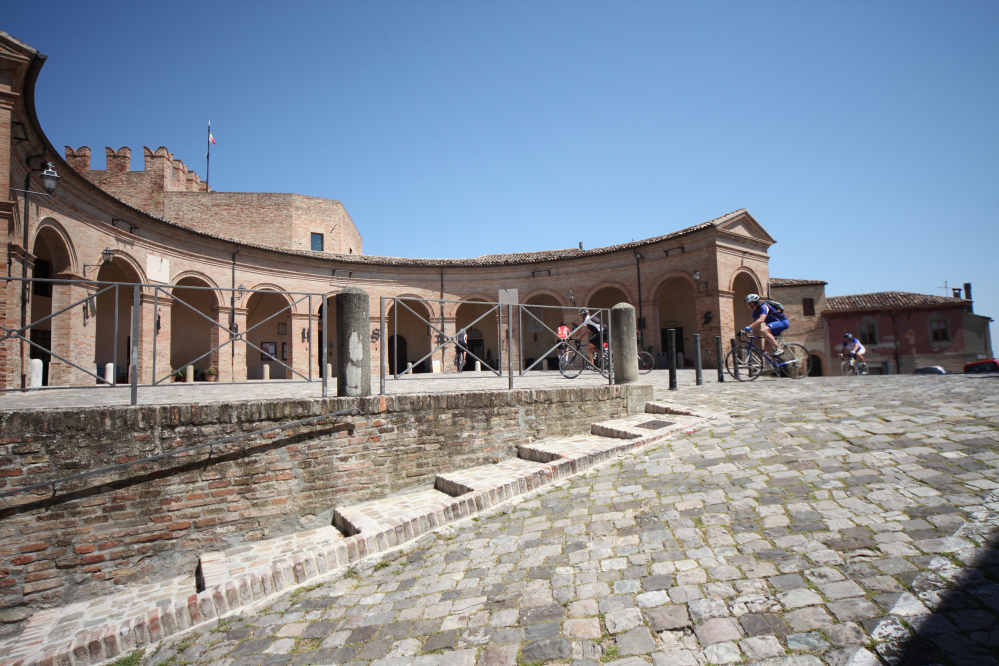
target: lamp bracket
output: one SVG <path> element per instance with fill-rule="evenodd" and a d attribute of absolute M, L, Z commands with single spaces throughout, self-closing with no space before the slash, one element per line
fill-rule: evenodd
<path fill-rule="evenodd" d="M 118 223 L 129 226 L 129 233 L 134 234 L 137 229 L 138 231 L 138 226 L 131 223 L 125 220 L 116 218 L 112 218 L 111 223 L 113 227 L 118 228 Z"/>
<path fill-rule="evenodd" d="M 23 122 L 17 121 L 12 121 L 11 123 L 12 127 L 20 129 L 20 134 L 23 136 L 18 136 L 17 132 L 13 132 L 12 138 L 19 144 L 24 141 L 30 140 L 27 134 L 26 126 Z"/>

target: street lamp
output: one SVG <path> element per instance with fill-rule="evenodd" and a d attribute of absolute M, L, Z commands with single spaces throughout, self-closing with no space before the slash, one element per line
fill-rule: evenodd
<path fill-rule="evenodd" d="M 692 277 L 694 278 L 695 282 L 699 282 L 700 280 L 700 273 L 699 269 L 695 269 L 693 272 Z"/>
<path fill-rule="evenodd" d="M 58 173 L 55 171 L 52 163 L 48 162 L 45 169 L 42 172 L 40 176 L 45 191 L 50 195 L 54 192 L 58 183 L 59 177 Z"/>

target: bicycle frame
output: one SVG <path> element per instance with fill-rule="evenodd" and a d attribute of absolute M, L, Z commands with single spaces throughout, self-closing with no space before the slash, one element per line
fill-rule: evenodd
<path fill-rule="evenodd" d="M 746 336 L 742 333 L 739 335 L 743 335 L 746 339 L 747 346 L 750 351 L 755 350 L 771 365 L 773 370 L 779 370 L 790 363 L 787 361 L 780 363 L 775 363 L 772 357 L 766 353 L 765 348 L 758 347 L 754 345 L 753 340 L 758 339 L 763 339 L 763 336 Z M 776 339 L 780 340 L 779 335 Z"/>

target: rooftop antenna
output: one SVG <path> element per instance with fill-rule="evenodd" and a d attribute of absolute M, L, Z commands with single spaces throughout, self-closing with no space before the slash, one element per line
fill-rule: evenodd
<path fill-rule="evenodd" d="M 945 291 L 945 296 L 948 295 L 948 291 L 949 287 L 948 288 L 948 283 L 945 279 L 943 286 L 939 286 L 936 288 L 941 288 Z"/>

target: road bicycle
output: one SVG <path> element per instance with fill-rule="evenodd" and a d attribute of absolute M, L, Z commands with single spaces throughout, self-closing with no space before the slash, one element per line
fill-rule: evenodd
<path fill-rule="evenodd" d="M 455 355 L 453 362 L 459 373 L 462 372 L 464 367 L 466 363 L 466 354 L 460 350 L 456 350 Z"/>
<path fill-rule="evenodd" d="M 841 375 L 846 376 L 860 376 L 869 374 L 867 364 L 860 361 L 855 353 L 848 353 L 841 364 Z M 842 353 L 840 357 L 844 356 Z"/>
<path fill-rule="evenodd" d="M 725 357 L 725 368 L 729 375 L 739 381 L 753 381 L 766 371 L 778 375 L 782 373 L 793 379 L 801 379 L 809 374 L 811 361 L 810 356 L 806 348 L 799 344 L 784 344 L 778 335 L 777 341 L 782 344 L 783 350 L 779 355 L 773 356 L 754 344 L 754 340 L 763 340 L 761 336 L 746 335 L 743 330 L 736 334 L 740 341 L 746 341 L 745 345 L 734 347 Z"/>
<path fill-rule="evenodd" d="M 598 359 L 599 366 L 592 365 L 587 355 L 581 348 L 582 340 L 574 339 L 563 344 L 559 350 L 559 371 L 565 377 L 571 379 L 577 377 L 585 368 L 606 376 L 606 370 L 610 365 L 609 359 L 608 344 L 604 342 L 604 348 Z"/>
<path fill-rule="evenodd" d="M 638 368 L 640 374 L 648 374 L 654 368 L 655 360 L 651 353 L 644 351 L 638 351 Z"/>

